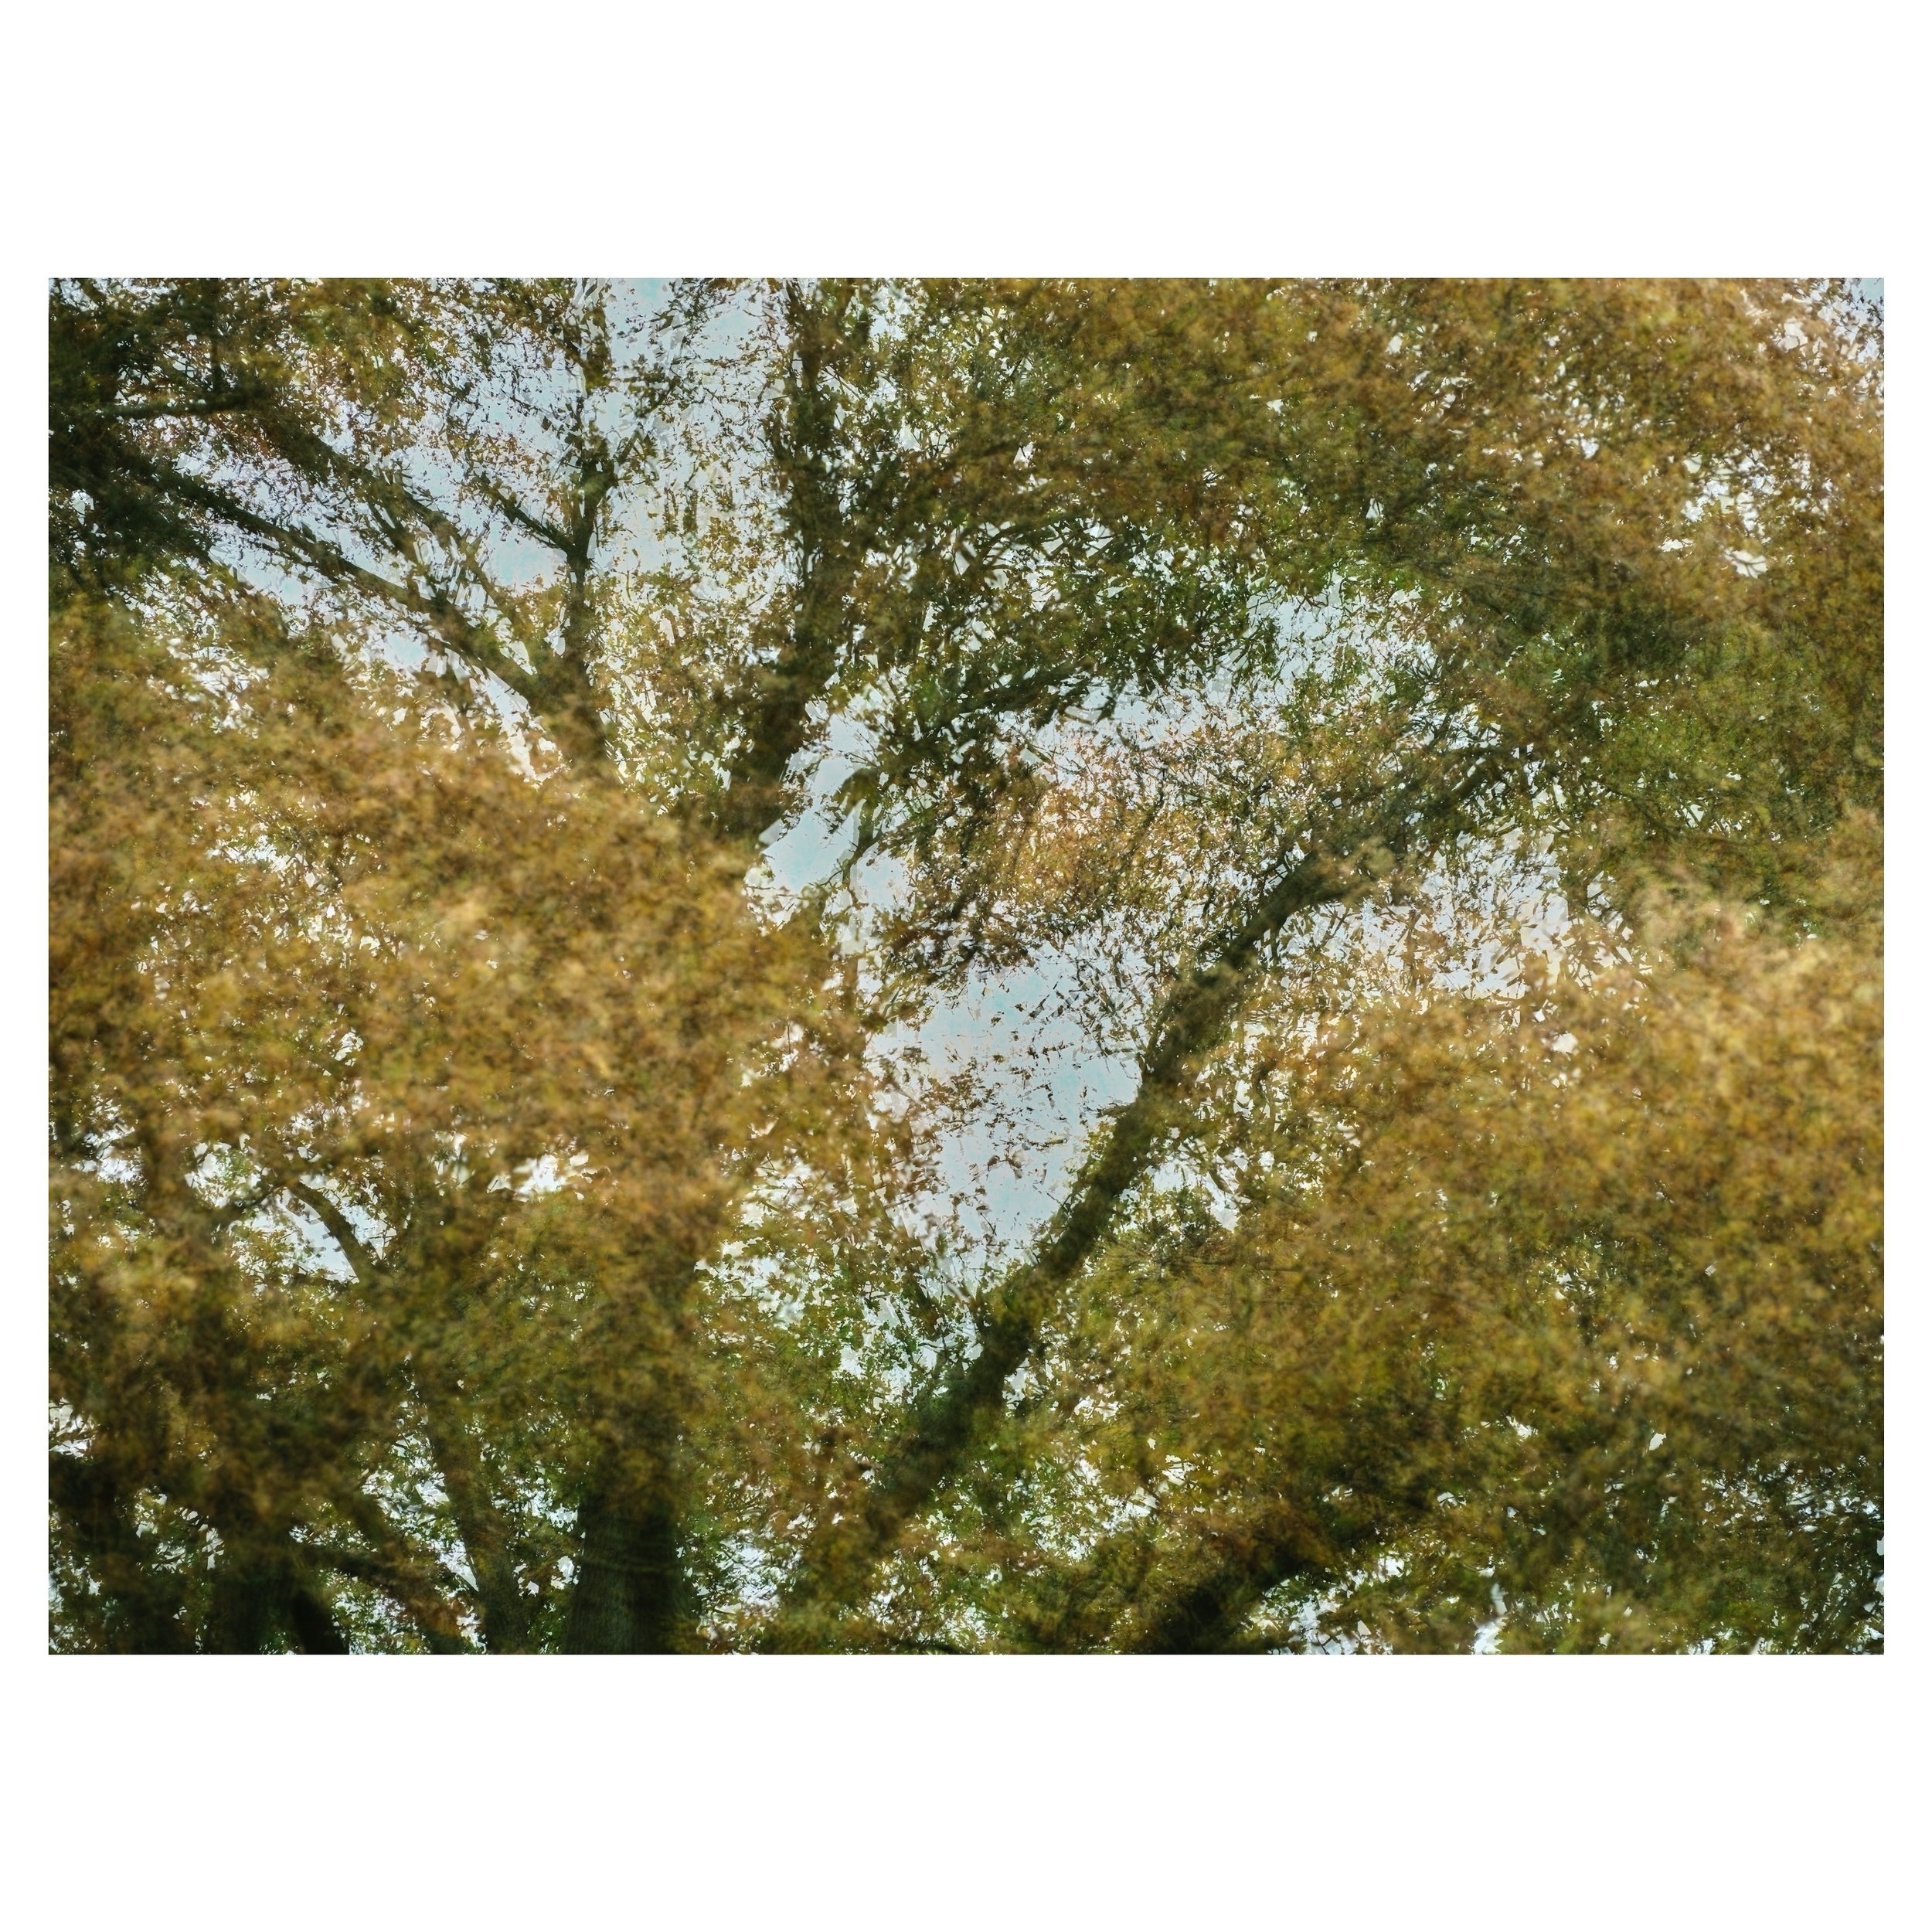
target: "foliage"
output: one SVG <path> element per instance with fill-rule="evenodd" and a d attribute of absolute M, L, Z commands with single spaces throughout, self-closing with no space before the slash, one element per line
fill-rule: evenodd
<path fill-rule="evenodd" d="M 1838 284 L 243 283 L 58 283 L 50 292 L 53 1642 L 63 1649 L 1876 1648 L 1882 1641 L 1882 360 L 1877 316 Z"/>

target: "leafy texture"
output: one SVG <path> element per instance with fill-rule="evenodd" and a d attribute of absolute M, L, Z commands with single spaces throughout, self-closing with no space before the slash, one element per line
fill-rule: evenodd
<path fill-rule="evenodd" d="M 1840 284 L 354 283 L 61 282 L 50 291 L 52 1638 L 60 1649 L 1872 1648 L 1882 1643 L 1882 356 L 1878 316 Z"/>

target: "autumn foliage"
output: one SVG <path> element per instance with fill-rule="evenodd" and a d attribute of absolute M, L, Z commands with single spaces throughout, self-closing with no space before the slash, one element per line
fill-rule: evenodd
<path fill-rule="evenodd" d="M 756 284 L 67 281 L 50 291 L 50 1506 L 53 1648 L 70 1650 L 1875 1649 L 1883 1645 L 1882 330 L 1873 305 L 1842 284 L 827 282 Z"/>

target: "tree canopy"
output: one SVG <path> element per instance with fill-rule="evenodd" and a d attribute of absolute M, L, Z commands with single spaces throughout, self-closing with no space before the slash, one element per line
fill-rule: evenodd
<path fill-rule="evenodd" d="M 1872 1649 L 1882 1645 L 1882 317 L 1843 282 L 71 281 L 49 290 L 51 1643 L 70 1651 Z"/>

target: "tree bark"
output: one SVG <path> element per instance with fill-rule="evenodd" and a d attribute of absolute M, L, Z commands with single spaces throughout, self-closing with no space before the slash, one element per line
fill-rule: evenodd
<path fill-rule="evenodd" d="M 577 1527 L 579 1572 L 566 1621 L 564 1647 L 570 1653 L 668 1653 L 675 1648 L 683 1594 L 679 1566 L 679 1522 L 675 1512 L 659 1501 L 593 1494 L 580 1508 Z"/>

